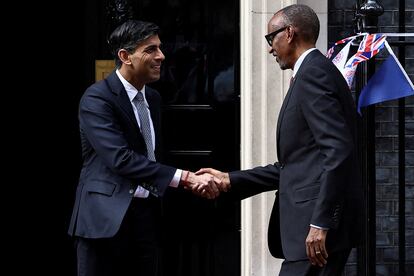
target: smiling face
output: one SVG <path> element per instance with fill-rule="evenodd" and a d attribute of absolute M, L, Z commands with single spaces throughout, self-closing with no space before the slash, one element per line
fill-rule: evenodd
<path fill-rule="evenodd" d="M 294 51 L 292 43 L 293 33 L 293 27 L 286 23 L 281 13 L 276 13 L 268 23 L 268 34 L 274 33 L 274 35 L 269 35 L 271 39 L 269 42 L 271 42 L 271 46 L 269 48 L 269 53 L 274 56 L 279 65 L 282 70 L 291 69 L 293 68 L 292 60 Z"/>
<path fill-rule="evenodd" d="M 152 82 L 156 81 L 160 78 L 161 64 L 165 57 L 160 48 L 161 43 L 158 35 L 153 35 L 139 43 L 136 49 L 132 53 L 128 53 L 125 49 L 120 50 L 119 55 L 123 63 L 120 71 L 125 73 L 124 77 L 139 90 L 146 84 Z"/>
<path fill-rule="evenodd" d="M 160 78 L 160 74 L 161 64 L 165 57 L 160 48 L 161 43 L 157 34 L 148 38 L 141 43 L 139 45 L 131 56 L 131 60 L 134 71 L 138 77 L 146 83 L 153 82 Z"/>

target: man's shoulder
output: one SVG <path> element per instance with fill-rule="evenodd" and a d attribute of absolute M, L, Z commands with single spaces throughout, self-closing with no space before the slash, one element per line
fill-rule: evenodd
<path fill-rule="evenodd" d="M 307 73 L 311 72 L 315 69 L 320 72 L 325 72 L 329 75 L 336 76 L 342 75 L 338 68 L 334 65 L 332 61 L 330 60 L 318 50 L 315 50 L 310 53 L 310 57 L 308 61 L 304 67 L 308 69 L 304 71 L 308 72 Z"/>
<path fill-rule="evenodd" d="M 309 53 L 310 58 L 309 63 L 310 64 L 321 64 L 325 65 L 328 69 L 332 68 L 332 66 L 335 67 L 333 63 L 324 55 L 318 50 L 316 49 Z"/>
<path fill-rule="evenodd" d="M 106 84 L 105 80 L 101 80 L 92 84 L 87 88 L 86 89 L 83 95 L 84 96 L 91 96 L 101 94 L 103 90 L 108 90 L 107 84 Z"/>
<path fill-rule="evenodd" d="M 85 106 L 94 105 L 99 102 L 104 103 L 113 102 L 116 100 L 117 96 L 120 92 L 116 92 L 116 88 L 112 87 L 108 84 L 107 80 L 103 79 L 105 80 L 100 80 L 90 85 L 84 92 L 80 100 L 80 106 Z"/>

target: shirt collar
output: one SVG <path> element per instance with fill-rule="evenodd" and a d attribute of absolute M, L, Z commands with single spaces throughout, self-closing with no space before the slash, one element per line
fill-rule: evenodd
<path fill-rule="evenodd" d="M 317 48 L 311 48 L 307 50 L 303 53 L 302 53 L 296 62 L 294 66 L 293 73 L 293 77 L 295 77 L 303 61 L 308 54 L 312 51 L 316 49 Z"/>
<path fill-rule="evenodd" d="M 118 69 L 117 68 L 116 73 L 124 87 L 131 102 L 133 101 L 137 94 L 137 93 L 141 92 L 143 95 L 146 106 L 149 107 L 146 98 L 145 94 L 146 86 L 144 85 L 140 92 L 122 76 Z"/>

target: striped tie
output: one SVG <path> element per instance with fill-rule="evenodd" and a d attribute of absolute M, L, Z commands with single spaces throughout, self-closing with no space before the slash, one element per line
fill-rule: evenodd
<path fill-rule="evenodd" d="M 134 99 L 134 103 L 137 109 L 138 116 L 140 121 L 140 124 L 141 132 L 144 138 L 146 144 L 147 152 L 147 157 L 149 160 L 156 161 L 155 157 L 154 150 L 152 142 L 152 138 L 148 110 L 146 106 L 142 92 L 138 92 L 135 98 Z"/>

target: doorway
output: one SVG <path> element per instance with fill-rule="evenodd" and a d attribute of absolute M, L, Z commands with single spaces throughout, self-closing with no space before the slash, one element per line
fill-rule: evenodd
<path fill-rule="evenodd" d="M 240 135 L 239 38 L 239 1 L 199 0 L 156 0 L 106 1 L 88 0 L 85 4 L 85 13 L 84 80 L 85 88 L 95 81 L 95 61 L 111 59 L 106 43 L 106 38 L 114 26 L 111 20 L 111 11 L 115 4 L 122 3 L 132 18 L 156 23 L 161 29 L 160 37 L 163 51 L 166 57 L 162 67 L 161 78 L 158 82 L 148 85 L 160 91 L 163 102 L 162 120 L 163 124 L 163 163 L 185 169 L 195 171 L 203 167 L 212 167 L 225 171 L 240 169 Z M 228 195 L 224 195 L 215 200 L 208 200 L 196 197 L 189 192 L 181 189 L 169 189 L 164 198 L 163 209 L 161 276 L 240 276 L 240 201 L 234 201 Z"/>

